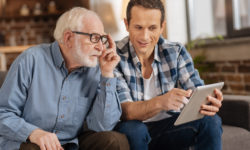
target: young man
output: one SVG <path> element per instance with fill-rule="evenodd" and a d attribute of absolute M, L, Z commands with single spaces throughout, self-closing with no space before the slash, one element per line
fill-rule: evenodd
<path fill-rule="evenodd" d="M 164 6 L 160 0 L 130 0 L 127 9 L 127 19 L 124 20 L 129 36 L 118 42 L 117 43 L 117 50 L 121 60 L 117 67 L 116 75 L 118 76 L 117 90 L 122 108 L 122 120 L 115 129 L 127 135 L 130 145 L 131 150 L 140 150 L 153 149 L 157 150 L 164 149 L 187 149 L 191 147 L 204 150 L 217 150 L 221 149 L 221 139 L 222 131 L 220 118 L 216 114 L 219 110 L 223 99 L 222 92 L 216 89 L 214 91 L 215 97 L 208 96 L 207 99 L 212 105 L 201 105 L 200 113 L 207 116 L 202 119 L 178 126 L 173 125 L 179 114 L 174 112 L 181 110 L 188 101 L 188 97 L 190 97 L 192 90 L 196 87 L 204 84 L 200 78 L 198 73 L 194 68 L 191 56 L 181 44 L 167 41 L 161 37 L 162 32 L 165 27 L 164 13 Z"/>
<path fill-rule="evenodd" d="M 97 15 L 93 12 L 80 7 L 76 7 L 64 13 L 58 20 L 54 34 L 56 41 L 50 44 L 44 44 L 28 49 L 18 57 L 12 65 L 5 80 L 0 91 L 0 150 L 39 150 L 58 150 L 97 149 L 129 149 L 128 142 L 125 135 L 111 131 L 118 121 L 121 114 L 121 110 L 116 91 L 116 78 L 114 78 L 113 71 L 120 59 L 116 52 L 115 44 L 109 35 L 105 35 L 103 24 Z M 83 132 L 83 124 L 86 120 L 88 126 L 92 131 Z M 109 47 L 104 46 L 108 41 Z"/>

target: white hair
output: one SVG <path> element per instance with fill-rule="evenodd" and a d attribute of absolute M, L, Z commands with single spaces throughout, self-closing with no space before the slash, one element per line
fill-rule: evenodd
<path fill-rule="evenodd" d="M 61 15 L 56 24 L 56 27 L 54 31 L 54 37 L 59 43 L 63 43 L 63 35 L 66 30 L 79 30 L 83 28 L 83 21 L 84 17 L 86 17 L 90 15 L 93 15 L 99 18 L 96 13 L 85 8 L 81 7 L 74 7 L 63 14 Z"/>

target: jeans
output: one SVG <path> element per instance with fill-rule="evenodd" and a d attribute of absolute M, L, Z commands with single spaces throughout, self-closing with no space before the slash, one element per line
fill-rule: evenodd
<path fill-rule="evenodd" d="M 191 147 L 197 150 L 221 150 L 222 148 L 221 138 L 222 134 L 221 120 L 219 116 L 217 115 L 211 117 L 206 115 L 204 118 L 181 125 L 177 126 L 173 125 L 178 116 L 179 115 L 173 115 L 172 117 L 161 120 L 156 122 L 144 123 L 140 121 L 134 120 L 126 121 L 118 123 L 114 130 L 121 132 L 126 135 L 128 139 L 130 146 L 130 150 L 162 150 L 166 149 L 171 150 L 181 150 L 188 149 Z"/>

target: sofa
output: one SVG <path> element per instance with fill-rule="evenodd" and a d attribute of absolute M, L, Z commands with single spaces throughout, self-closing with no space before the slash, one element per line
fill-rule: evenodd
<path fill-rule="evenodd" d="M 222 139 L 223 145 L 223 150 L 250 150 L 250 100 L 250 96 L 240 96 L 224 95 L 224 99 L 223 104 L 218 114 L 222 118 L 223 126 L 222 125 L 223 131 Z M 0 88 L 2 84 L 6 75 L 6 72 L 0 71 Z"/>
<path fill-rule="evenodd" d="M 0 89 L 2 85 L 2 84 L 4 81 L 5 77 L 7 73 L 6 71 L 0 71 Z"/>
<path fill-rule="evenodd" d="M 223 133 L 222 138 L 223 146 L 223 150 L 250 150 L 250 100 L 250 96 L 229 95 L 224 95 L 224 99 L 223 104 L 218 114 L 222 118 L 223 126 Z"/>

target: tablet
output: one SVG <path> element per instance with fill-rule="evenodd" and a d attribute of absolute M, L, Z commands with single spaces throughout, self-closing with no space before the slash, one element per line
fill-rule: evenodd
<path fill-rule="evenodd" d="M 213 92 L 215 88 L 221 90 L 224 84 L 224 82 L 218 82 L 220 83 L 216 83 L 202 86 L 197 87 L 193 92 L 189 100 L 189 103 L 184 107 L 176 121 L 175 121 L 174 125 L 178 125 L 182 124 L 199 119 L 203 118 L 205 116 L 199 113 L 202 104 L 207 104 L 207 96 L 210 95 L 214 96 L 214 92 Z"/>

